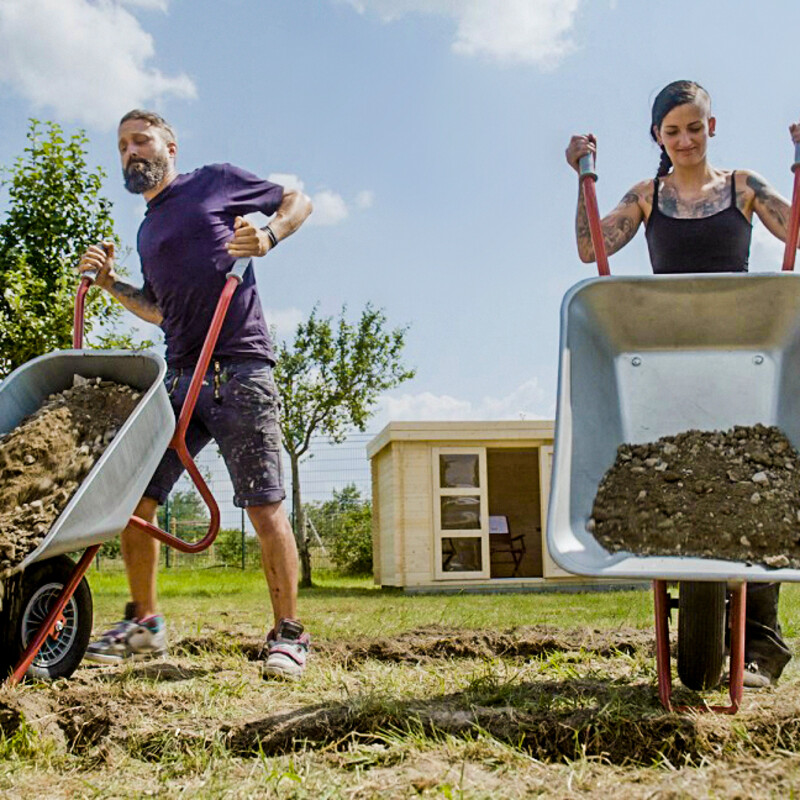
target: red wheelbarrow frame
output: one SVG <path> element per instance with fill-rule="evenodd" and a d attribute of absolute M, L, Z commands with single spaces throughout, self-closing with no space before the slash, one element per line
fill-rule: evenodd
<path fill-rule="evenodd" d="M 674 604 L 669 594 L 666 580 L 653 580 L 656 645 L 656 657 L 659 697 L 662 704 L 667 711 L 700 711 L 735 714 L 740 706 L 743 694 L 745 621 L 746 617 L 746 582 L 742 581 L 729 585 L 731 593 L 730 620 L 729 690 L 730 704 L 726 706 L 705 704 L 696 706 L 673 706 L 671 701 L 672 685 L 669 644 L 669 625 L 670 611 Z M 599 276 L 609 276 L 610 272 L 597 201 L 595 183 L 598 177 L 594 169 L 593 157 L 591 153 L 581 157 L 579 164 L 579 179 L 583 191 L 591 238 Z M 800 229 L 800 144 L 796 144 L 794 161 L 792 168 L 794 179 L 790 222 L 786 239 L 782 271 L 793 271 Z"/>
<path fill-rule="evenodd" d="M 174 448 L 211 513 L 208 529 L 203 538 L 193 543 L 187 542 L 136 516 L 130 518 L 129 525 L 184 553 L 198 553 L 210 547 L 219 532 L 220 514 L 217 504 L 186 446 L 185 435 L 224 320 L 234 292 L 241 282 L 250 259 L 238 259 L 228 274 L 195 368 L 187 395 L 182 406 L 169 447 Z M 24 650 L 17 665 L 5 682 L 9 686 L 16 685 L 24 676 L 28 668 L 49 636 L 57 636 L 59 624 L 63 622 L 63 611 L 79 585 L 101 545 L 93 545 L 86 549 L 41 626 Z M 93 281 L 88 276 L 82 276 L 76 296 L 74 316 L 73 349 L 82 349 L 85 297 Z"/>

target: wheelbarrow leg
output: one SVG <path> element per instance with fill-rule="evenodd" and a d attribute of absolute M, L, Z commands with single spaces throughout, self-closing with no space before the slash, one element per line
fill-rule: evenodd
<path fill-rule="evenodd" d="M 655 612 L 656 656 L 659 697 L 662 704 L 667 711 L 672 711 L 671 696 L 672 687 L 669 646 L 669 626 L 670 600 L 667 590 L 667 582 L 663 580 L 654 580 L 653 585 Z"/>
<path fill-rule="evenodd" d="M 731 590 L 731 599 L 730 618 L 731 628 L 729 666 L 729 687 L 731 706 L 723 710 L 727 713 L 736 713 L 741 703 L 743 691 L 745 637 L 746 605 L 746 583 L 742 583 Z"/>
<path fill-rule="evenodd" d="M 76 590 L 91 564 L 96 553 L 100 549 L 100 545 L 93 545 L 86 550 L 81 558 L 76 564 L 68 582 L 63 588 L 56 601 L 36 634 L 28 644 L 23 653 L 17 666 L 5 682 L 5 686 L 14 686 L 21 681 L 31 663 L 35 658 L 47 638 L 53 634 L 56 624 L 61 617 L 64 609 Z"/>
<path fill-rule="evenodd" d="M 739 710 L 743 694 L 745 623 L 746 615 L 746 583 L 737 584 L 731 591 L 731 604 L 730 617 L 731 625 L 729 683 L 730 705 L 726 706 L 672 706 L 671 701 L 672 684 L 670 662 L 668 626 L 669 622 L 670 602 L 666 581 L 656 579 L 653 583 L 655 613 L 656 653 L 659 699 L 666 710 L 679 712 L 690 711 L 708 711 L 727 714 L 735 714 Z"/>

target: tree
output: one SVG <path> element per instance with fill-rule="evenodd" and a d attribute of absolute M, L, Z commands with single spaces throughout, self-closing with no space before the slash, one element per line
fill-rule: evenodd
<path fill-rule="evenodd" d="M 78 281 L 76 267 L 82 253 L 88 245 L 104 240 L 119 241 L 114 235 L 110 201 L 100 194 L 105 174 L 101 168 L 89 169 L 86 160 L 87 138 L 81 130 L 66 140 L 59 125 L 31 120 L 24 156 L 18 157 L 12 168 L 2 168 L 0 186 L 7 188 L 7 209 L 0 227 L 0 378 L 27 361 L 48 351 L 72 347 L 74 297 Z M 99 323 L 112 329 L 121 315 L 121 308 L 105 293 L 95 289 L 90 292 L 85 306 L 85 329 L 87 333 Z M 106 346 L 124 343 L 125 336 L 115 339 L 113 332 L 102 341 Z"/>
<path fill-rule="evenodd" d="M 301 586 L 312 586 L 311 563 L 299 474 L 300 460 L 307 454 L 313 434 L 326 434 L 335 442 L 343 442 L 350 427 L 363 431 L 381 392 L 391 388 L 414 376 L 414 371 L 406 368 L 400 360 L 408 327 L 386 330 L 387 321 L 383 311 L 367 304 L 356 324 L 348 323 L 344 307 L 335 323 L 332 317 L 319 317 L 316 306 L 307 321 L 298 325 L 292 345 L 282 342 L 279 348 L 275 376 L 283 407 L 281 422 L 283 445 L 290 459 L 292 479 L 292 508 L 302 573 Z"/>
<path fill-rule="evenodd" d="M 307 518 L 313 525 L 323 542 L 330 551 L 331 558 L 339 570 L 346 574 L 364 574 L 372 571 L 372 508 L 370 500 L 363 498 L 358 488 L 352 482 L 339 490 L 333 489 L 332 498 L 321 503 L 310 503 L 306 505 Z"/>
<path fill-rule="evenodd" d="M 158 525 L 166 530 L 169 525 L 169 531 L 174 533 L 184 540 L 194 541 L 203 537 L 208 532 L 209 518 L 208 509 L 202 497 L 193 487 L 189 489 L 174 491 L 170 494 L 168 502 L 169 518 L 169 524 L 167 520 L 167 505 L 159 506 L 158 513 Z"/>

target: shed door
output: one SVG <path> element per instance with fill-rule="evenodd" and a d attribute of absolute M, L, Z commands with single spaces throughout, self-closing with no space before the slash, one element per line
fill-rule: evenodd
<path fill-rule="evenodd" d="M 434 576 L 440 580 L 486 579 L 490 577 L 488 503 L 486 449 L 478 447 L 455 448 L 433 448 L 434 548 Z"/>

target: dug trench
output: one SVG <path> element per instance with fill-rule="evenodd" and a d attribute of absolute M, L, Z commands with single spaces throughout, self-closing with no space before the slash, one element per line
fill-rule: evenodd
<path fill-rule="evenodd" d="M 79 671 L 69 683 L 30 686 L 0 693 L 0 725 L 4 737 L 12 737 L 23 723 L 60 750 L 88 765 L 106 761 L 114 753 L 143 762 L 159 762 L 177 752 L 198 754 L 223 751 L 243 760 L 310 751 L 339 752 L 349 747 L 385 743 L 387 735 L 440 741 L 447 736 L 467 740 L 486 735 L 550 764 L 593 757 L 616 765 L 648 765 L 665 760 L 673 764 L 752 757 L 777 749 L 795 751 L 800 745 L 800 692 L 790 683 L 776 692 L 747 696 L 738 717 L 667 713 L 659 704 L 653 674 L 650 637 L 642 631 L 605 632 L 559 631 L 557 637 L 537 627 L 498 632 L 460 632 L 437 628 L 401 634 L 390 649 L 385 638 L 352 641 L 363 669 L 390 668 L 396 675 L 416 670 L 454 670 L 477 675 L 458 691 L 400 694 L 367 688 L 358 691 L 287 693 L 288 689 L 263 684 L 256 665 L 243 655 L 235 656 L 227 636 L 210 637 L 199 651 L 196 639 L 177 642 L 171 659 L 138 664 L 124 670 L 97 666 Z M 341 650 L 348 642 L 321 642 L 307 678 L 313 681 L 346 665 Z M 235 685 L 233 705 L 221 716 L 208 701 L 203 685 L 227 675 Z M 697 697 L 676 687 L 676 701 L 699 702 Z M 398 660 L 398 648 L 407 656 Z"/>

